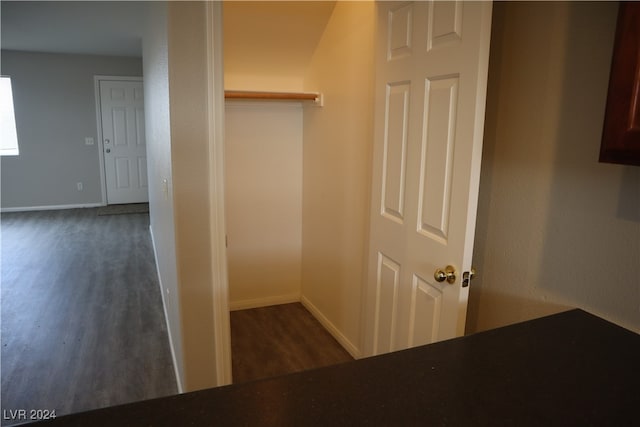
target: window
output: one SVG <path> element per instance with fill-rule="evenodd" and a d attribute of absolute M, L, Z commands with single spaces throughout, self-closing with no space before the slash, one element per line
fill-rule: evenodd
<path fill-rule="evenodd" d="M 14 107 L 10 77 L 2 76 L 0 79 L 0 156 L 11 155 L 18 155 L 19 153 L 15 118 Z"/>

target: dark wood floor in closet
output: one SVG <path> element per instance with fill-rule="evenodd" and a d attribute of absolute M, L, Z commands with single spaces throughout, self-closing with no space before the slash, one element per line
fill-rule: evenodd
<path fill-rule="evenodd" d="M 246 310 L 232 311 L 230 316 L 231 326 L 233 381 L 239 383 L 321 367 L 353 360 L 349 354 L 300 303 L 294 303 Z"/>
<path fill-rule="evenodd" d="M 173 394 L 177 392 L 155 264 L 150 239 L 148 214 L 110 215 L 98 216 L 95 208 L 2 214 L 0 223 L 2 236 L 1 277 L 1 414 L 11 409 L 40 409 L 55 410 L 59 415 Z"/>

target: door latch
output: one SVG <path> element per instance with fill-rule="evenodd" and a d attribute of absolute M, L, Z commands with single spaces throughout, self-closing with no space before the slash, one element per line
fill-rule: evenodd
<path fill-rule="evenodd" d="M 472 267 L 470 271 L 467 271 L 463 272 L 462 281 L 462 287 L 467 287 L 470 285 L 471 281 L 476 274 L 476 270 Z"/>

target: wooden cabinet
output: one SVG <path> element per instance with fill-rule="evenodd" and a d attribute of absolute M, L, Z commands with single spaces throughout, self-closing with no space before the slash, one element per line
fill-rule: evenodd
<path fill-rule="evenodd" d="M 619 12 L 609 85 L 600 155 L 601 162 L 635 165 L 640 165 L 640 3 L 632 2 L 621 2 Z"/>

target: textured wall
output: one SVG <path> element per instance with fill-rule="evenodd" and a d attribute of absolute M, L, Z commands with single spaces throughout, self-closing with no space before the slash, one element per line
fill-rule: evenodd
<path fill-rule="evenodd" d="M 598 163 L 598 159 L 617 10 L 617 3 L 497 3 L 495 7 L 485 139 L 474 262 L 479 274 L 471 289 L 467 333 L 534 318 L 570 307 L 579 307 L 629 328 L 640 331 L 640 168 Z"/>
<path fill-rule="evenodd" d="M 184 375 L 181 322 L 176 257 L 171 159 L 171 129 L 170 125 L 167 28 L 166 5 L 159 3 L 149 8 L 148 20 L 143 43 L 146 136 L 147 140 L 147 162 L 149 181 L 150 224 L 165 309 L 178 381 L 182 390 Z M 165 179 L 167 183 L 165 196 L 163 185 Z"/>
<path fill-rule="evenodd" d="M 150 91 L 146 99 L 148 104 L 147 119 L 151 133 L 149 137 L 149 166 L 151 223 L 174 352 L 182 389 L 188 391 L 212 387 L 225 380 L 217 377 L 214 323 L 214 295 L 212 257 L 212 234 L 215 227 L 210 198 L 216 198 L 210 189 L 211 173 L 208 112 L 207 15 L 206 2 L 172 2 L 153 5 L 148 30 L 143 43 L 143 54 L 145 61 L 145 83 Z M 226 310 L 217 319 L 229 314 Z"/>
<path fill-rule="evenodd" d="M 142 62 L 139 58 L 1 51 L 2 74 L 11 76 L 12 82 L 20 156 L 1 157 L 1 208 L 25 208 L 45 206 L 86 205 L 102 203 L 101 184 L 94 84 L 94 75 L 142 76 Z M 85 145 L 85 137 L 92 137 L 95 141 L 94 145 Z M 77 191 L 77 182 L 83 182 L 83 191 Z"/>

